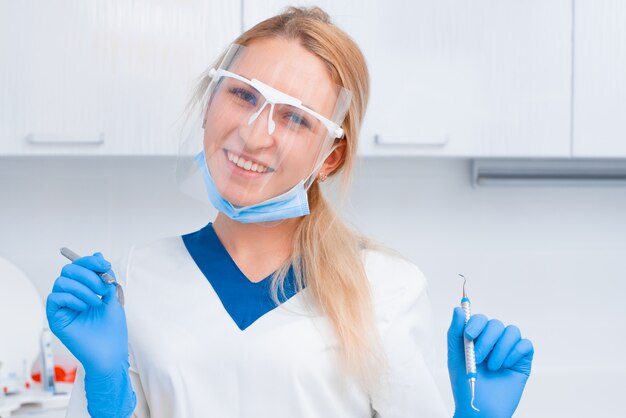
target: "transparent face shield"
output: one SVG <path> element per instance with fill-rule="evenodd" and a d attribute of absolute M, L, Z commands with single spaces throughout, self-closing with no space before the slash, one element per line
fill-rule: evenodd
<path fill-rule="evenodd" d="M 231 44 L 218 68 L 210 68 L 204 80 L 204 90 L 197 93 L 195 107 L 188 116 L 182 135 L 177 166 L 177 177 L 179 188 L 190 196 L 213 205 L 220 211 L 235 214 L 263 211 L 282 210 L 277 203 L 288 196 L 308 190 L 326 158 L 343 136 L 341 125 L 347 112 L 351 96 L 349 91 L 334 84 L 326 74 L 313 74 L 265 54 L 261 45 L 246 47 Z M 276 215 L 275 219 L 284 219 L 285 213 Z M 215 195 L 220 195 L 220 205 L 216 204 Z"/>

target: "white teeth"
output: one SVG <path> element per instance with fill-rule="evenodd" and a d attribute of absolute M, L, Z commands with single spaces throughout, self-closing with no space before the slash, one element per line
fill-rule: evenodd
<path fill-rule="evenodd" d="M 230 152 L 227 152 L 227 158 L 239 167 L 251 171 L 261 173 L 268 171 L 268 168 L 262 165 L 248 161 L 243 158 L 236 155 Z"/>

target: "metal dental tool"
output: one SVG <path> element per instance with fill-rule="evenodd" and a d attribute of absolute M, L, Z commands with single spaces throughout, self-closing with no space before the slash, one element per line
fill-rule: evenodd
<path fill-rule="evenodd" d="M 475 390 L 475 386 L 477 375 L 474 345 L 474 341 L 469 341 L 464 335 L 464 347 L 466 367 L 466 372 L 470 387 L 471 399 L 471 406 L 474 410 L 479 411 L 474 405 Z M 465 315 L 465 324 L 466 326 L 471 316 L 471 303 L 467 295 L 465 287 L 466 283 L 466 278 L 462 274 L 458 274 L 464 279 L 463 286 L 463 291 L 461 305 Z"/>
<path fill-rule="evenodd" d="M 101 277 L 104 282 L 108 284 L 116 284 L 117 297 L 119 302 L 121 306 L 124 306 L 124 295 L 123 290 L 119 283 L 117 283 L 114 277 L 110 275 L 105 272 L 104 273 L 94 272 L 100 277 Z M 65 247 L 60 249 L 61 254 L 72 262 L 82 257 L 71 250 Z"/>

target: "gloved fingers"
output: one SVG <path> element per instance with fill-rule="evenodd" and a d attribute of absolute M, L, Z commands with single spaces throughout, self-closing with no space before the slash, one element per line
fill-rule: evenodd
<path fill-rule="evenodd" d="M 102 302 L 98 295 L 92 291 L 89 287 L 78 281 L 61 275 L 54 283 L 52 291 L 54 293 L 67 293 L 74 296 L 83 302 L 91 306 L 100 306 Z"/>
<path fill-rule="evenodd" d="M 485 327 L 489 322 L 486 316 L 482 314 L 476 314 L 471 316 L 466 326 L 465 327 L 465 331 L 464 335 L 467 339 L 471 341 L 477 338 L 483 331 Z"/>
<path fill-rule="evenodd" d="M 46 311 L 48 318 L 53 317 L 59 309 L 66 308 L 76 311 L 80 312 L 90 308 L 90 306 L 75 296 L 68 293 L 54 292 L 48 295 L 46 306 Z"/>
<path fill-rule="evenodd" d="M 74 261 L 73 263 L 79 265 L 95 272 L 100 273 L 108 272 L 111 268 L 111 264 L 103 257 L 101 253 L 96 252 L 93 256 L 88 256 L 82 257 Z"/>
<path fill-rule="evenodd" d="M 103 299 L 105 302 L 112 298 L 116 293 L 116 286 L 112 286 L 109 284 L 107 284 L 107 289 L 108 293 L 105 295 L 103 295 Z M 92 255 L 95 257 L 101 258 L 103 260 L 110 264 L 104 257 L 101 252 L 96 252 Z M 109 268 L 110 269 L 106 271 L 106 273 L 114 278 L 117 283 L 117 279 L 115 273 Z"/>
<path fill-rule="evenodd" d="M 487 366 L 490 370 L 495 371 L 501 368 L 505 360 L 509 354 L 514 348 L 517 343 L 521 338 L 521 333 L 518 327 L 510 325 L 505 328 L 503 332 L 489 356 Z"/>
<path fill-rule="evenodd" d="M 115 304 L 119 304 L 118 294 L 118 290 L 117 287 L 120 286 L 120 292 L 123 293 L 123 289 L 121 289 L 121 286 L 117 283 L 113 283 L 115 284 L 107 285 L 110 289 L 110 291 L 106 294 L 102 296 L 102 302 L 106 304 L 106 305 L 110 305 L 111 303 Z"/>
<path fill-rule="evenodd" d="M 503 368 L 511 368 L 517 363 L 521 360 L 526 358 L 528 361 L 532 361 L 532 358 L 534 354 L 534 349 L 533 345 L 531 341 L 527 339 L 520 339 L 513 348 L 506 358 L 503 363 Z"/>
<path fill-rule="evenodd" d="M 475 337 L 475 346 L 476 364 L 480 364 L 489 354 L 499 339 L 504 330 L 504 326 L 500 320 L 493 319 L 488 321 L 488 322 L 484 329 L 479 336 Z"/>
<path fill-rule="evenodd" d="M 451 324 L 448 330 L 448 343 L 457 343 L 457 340 L 461 339 L 461 343 L 462 341 L 463 331 L 465 326 L 464 311 L 459 307 L 454 307 L 453 314 Z"/>
<path fill-rule="evenodd" d="M 465 324 L 464 313 L 460 307 L 456 307 L 453 312 L 451 324 L 447 333 L 448 347 L 448 366 L 449 370 L 460 370 L 465 368 L 463 338 L 463 332 Z"/>
<path fill-rule="evenodd" d="M 78 260 L 75 262 L 64 266 L 61 273 L 61 277 L 65 277 L 76 281 L 86 286 L 98 295 L 103 295 L 109 292 L 108 287 L 111 287 L 104 283 L 104 280 L 93 271 L 77 263 Z"/>
<path fill-rule="evenodd" d="M 115 274 L 112 269 L 111 271 L 111 266 L 110 262 L 108 262 L 100 252 L 96 252 L 92 255 L 95 257 L 98 257 L 105 261 L 105 262 L 109 264 L 109 270 L 106 271 L 106 273 L 116 278 Z"/>

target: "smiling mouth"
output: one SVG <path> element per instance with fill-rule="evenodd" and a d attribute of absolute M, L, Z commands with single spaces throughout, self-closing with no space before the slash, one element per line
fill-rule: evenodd
<path fill-rule="evenodd" d="M 228 160 L 239 167 L 244 170 L 256 173 L 261 173 L 273 172 L 274 170 L 269 167 L 253 161 L 248 160 L 231 152 L 232 151 L 225 150 L 226 155 Z"/>

